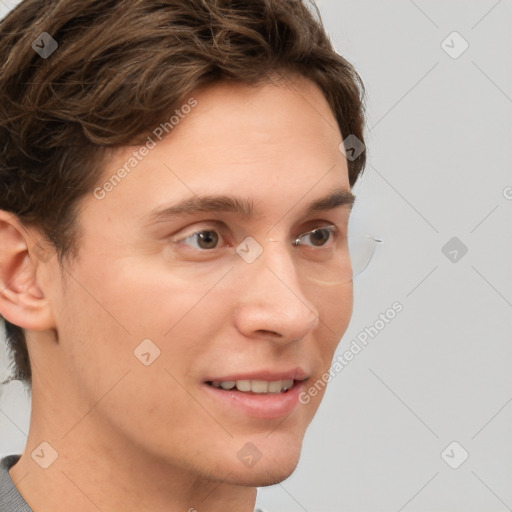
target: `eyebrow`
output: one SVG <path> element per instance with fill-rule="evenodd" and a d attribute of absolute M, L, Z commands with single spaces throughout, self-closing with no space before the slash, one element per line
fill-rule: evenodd
<path fill-rule="evenodd" d="M 185 199 L 173 205 L 158 209 L 153 210 L 145 219 L 149 224 L 165 221 L 177 216 L 192 215 L 203 212 L 216 213 L 233 213 L 246 218 L 251 217 L 254 213 L 254 203 L 250 200 L 227 195 L 198 195 L 194 197 Z M 343 206 L 347 206 L 351 208 L 355 201 L 355 197 L 351 191 L 347 189 L 336 189 L 324 197 L 315 200 L 306 207 L 306 214 L 333 209 Z"/>

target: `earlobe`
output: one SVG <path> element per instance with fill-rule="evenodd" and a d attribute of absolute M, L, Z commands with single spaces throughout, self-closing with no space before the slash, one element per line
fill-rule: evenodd
<path fill-rule="evenodd" d="M 0 210 L 0 314 L 9 322 L 25 329 L 36 330 L 45 330 L 53 327 L 53 320 L 50 307 L 43 291 L 40 287 L 37 278 L 41 263 L 35 256 L 34 251 L 30 248 L 35 245 L 34 237 L 30 231 L 24 228 L 15 215 Z"/>

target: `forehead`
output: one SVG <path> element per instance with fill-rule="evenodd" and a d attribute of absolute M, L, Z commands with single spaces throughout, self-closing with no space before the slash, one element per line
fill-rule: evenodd
<path fill-rule="evenodd" d="M 188 105 L 192 97 L 197 105 L 192 109 L 183 109 L 180 116 L 175 116 L 172 131 L 160 140 L 153 135 L 153 146 L 129 173 L 111 188 L 103 201 L 96 207 L 120 216 L 128 203 L 133 214 L 143 216 L 161 204 L 167 204 L 197 195 L 238 195 L 244 198 L 252 198 L 258 203 L 275 207 L 279 204 L 286 204 L 306 196 L 309 202 L 331 190 L 349 189 L 346 159 L 339 150 L 341 134 L 327 101 L 318 87 L 309 81 L 302 79 L 295 82 L 254 86 L 236 83 L 218 83 L 198 91 L 182 102 Z M 106 161 L 103 183 L 127 163 L 138 147 L 122 147 L 115 150 Z"/>
<path fill-rule="evenodd" d="M 306 147 L 317 143 L 321 136 L 327 144 L 330 140 L 335 145 L 341 135 L 333 114 L 322 92 L 315 83 L 301 77 L 285 81 L 265 83 L 256 86 L 247 84 L 224 82 L 220 82 L 203 90 L 198 91 L 196 97 L 199 106 L 176 127 L 175 133 L 179 131 L 184 141 L 196 142 L 200 140 L 209 146 L 227 146 L 234 152 L 238 152 L 252 156 L 251 146 L 266 145 L 269 150 L 274 145 L 297 147 L 297 143 L 309 142 Z"/>

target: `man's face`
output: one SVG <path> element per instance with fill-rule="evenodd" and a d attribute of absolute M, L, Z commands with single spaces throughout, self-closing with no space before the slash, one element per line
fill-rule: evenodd
<path fill-rule="evenodd" d="M 87 438 L 99 453 L 109 453 L 114 457 L 145 457 L 192 474 L 244 485 L 260 486 L 285 479 L 296 467 L 304 433 L 320 403 L 322 390 L 306 406 L 298 402 L 299 393 L 321 379 L 348 324 L 352 307 L 352 287 L 346 242 L 349 205 L 311 210 L 310 205 L 341 190 L 350 196 L 346 159 L 338 149 L 341 139 L 337 124 L 320 90 L 304 80 L 292 86 L 218 84 L 196 93 L 197 106 L 161 141 L 135 167 L 100 200 L 92 194 L 81 203 L 79 255 L 62 271 L 53 257 L 42 281 L 52 307 L 60 342 L 49 349 L 33 348 L 35 398 L 39 373 L 46 372 L 45 382 L 53 384 L 62 420 L 63 449 Z M 119 170 L 138 147 L 119 148 L 106 163 L 103 183 Z M 194 209 L 207 196 L 224 196 L 252 208 L 252 212 L 226 208 L 225 201 L 209 201 L 201 212 Z M 185 200 L 194 200 L 179 212 L 158 213 Z M 299 244 L 292 244 L 298 237 L 315 229 L 321 230 L 302 237 Z"/>

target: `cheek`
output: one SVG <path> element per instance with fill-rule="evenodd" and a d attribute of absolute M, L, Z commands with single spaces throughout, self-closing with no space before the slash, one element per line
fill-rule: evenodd
<path fill-rule="evenodd" d="M 335 352 L 349 325 L 352 313 L 353 305 L 353 286 L 351 281 L 347 283 L 334 287 L 322 289 L 317 289 L 314 300 L 314 303 L 319 313 L 320 320 L 319 331 L 314 340 L 318 348 L 318 354 L 321 360 L 321 364 L 322 372 L 315 376 L 315 379 L 320 379 L 322 374 L 330 369 Z"/>
<path fill-rule="evenodd" d="M 160 259 L 140 261 L 127 258 L 111 263 L 108 267 L 104 264 L 95 268 L 90 267 L 76 273 L 81 283 L 87 283 L 86 287 L 76 286 L 69 292 L 69 297 L 78 300 L 77 307 L 83 310 L 86 317 L 92 317 L 104 324 L 105 328 L 114 332 L 120 330 L 134 341 L 148 337 L 163 338 L 171 334 L 173 330 L 200 305 L 215 286 L 217 274 L 206 272 L 192 274 L 185 269 L 170 267 Z"/>
<path fill-rule="evenodd" d="M 208 281 L 195 281 L 195 286 L 183 278 L 124 272 L 123 268 L 112 268 L 107 281 L 92 272 L 74 272 L 75 279 L 70 279 L 63 311 L 66 316 L 59 319 L 59 329 L 65 345 L 61 352 L 62 364 L 68 371 L 68 379 L 81 394 L 81 410 L 73 415 L 79 417 L 94 406 L 95 413 L 90 422 L 101 416 L 113 427 L 138 442 L 151 444 L 149 440 L 137 439 L 138 433 L 150 432 L 160 441 L 172 430 L 174 436 L 185 444 L 191 435 L 204 436 L 205 425 L 221 439 L 225 432 L 210 418 L 201 404 L 194 400 L 199 390 L 193 387 L 197 380 L 194 369 L 199 361 L 206 361 L 209 345 L 220 337 L 215 334 L 225 323 L 226 316 L 223 312 L 227 306 L 219 301 L 218 295 Z M 87 282 L 87 291 L 77 283 Z"/>
<path fill-rule="evenodd" d="M 325 308 L 325 315 L 331 318 L 338 318 L 338 328 L 343 328 L 343 332 L 345 330 L 352 314 L 353 302 L 353 285 L 351 281 L 329 289 L 327 289 L 324 294 L 320 289 L 319 295 L 323 311 Z"/>
<path fill-rule="evenodd" d="M 70 269 L 64 291 L 54 303 L 57 327 L 61 341 L 59 351 L 60 367 L 67 369 L 69 380 L 84 392 L 86 400 L 91 404 L 127 372 L 140 372 L 140 392 L 148 385 L 147 393 L 152 388 L 166 393 L 172 381 L 165 369 L 174 374 L 181 365 L 181 370 L 192 367 L 193 360 L 201 354 L 202 344 L 212 339 L 210 335 L 215 328 L 214 321 L 221 322 L 224 316 L 216 311 L 219 307 L 208 293 L 213 284 L 207 279 L 189 280 L 178 272 L 171 275 L 155 265 L 136 266 L 124 261 L 114 263 Z M 151 366 L 145 366 L 141 359 L 154 360 Z M 153 369 L 159 367 L 161 372 L 157 375 Z"/>
<path fill-rule="evenodd" d="M 330 334 L 329 339 L 333 338 L 336 344 L 340 341 L 347 328 L 351 318 L 353 306 L 353 285 L 351 281 L 333 286 L 317 286 L 310 292 L 311 301 L 317 309 L 321 322 L 321 326 Z"/>

